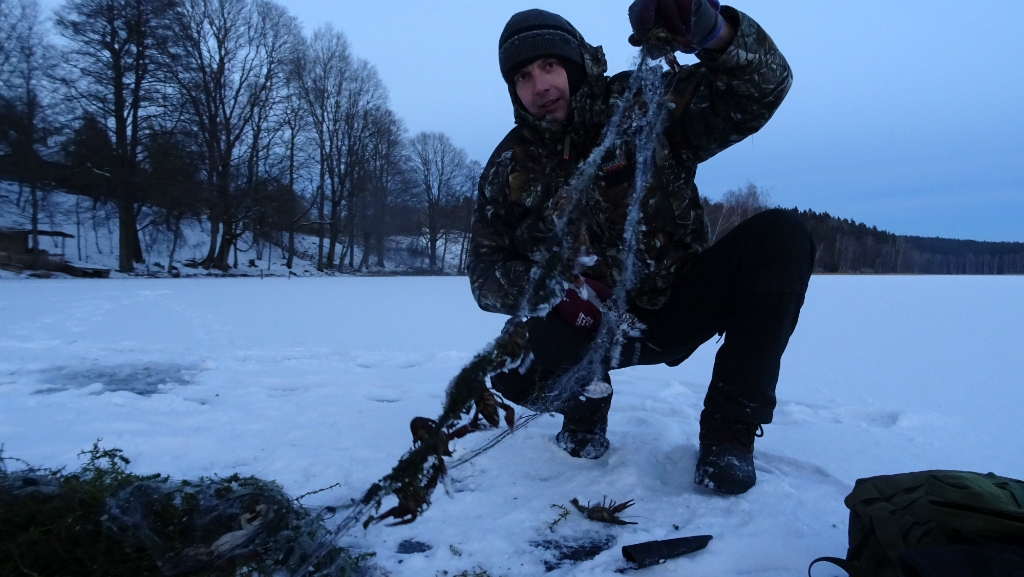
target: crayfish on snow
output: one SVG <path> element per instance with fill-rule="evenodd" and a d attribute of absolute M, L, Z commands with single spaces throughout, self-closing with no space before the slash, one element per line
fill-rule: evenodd
<path fill-rule="evenodd" d="M 606 503 L 604 497 L 599 505 L 592 505 L 588 502 L 586 506 L 581 505 L 577 499 L 573 498 L 570 502 L 578 511 L 586 516 L 589 520 L 611 524 L 622 525 L 636 524 L 638 523 L 625 521 L 618 517 L 617 515 L 630 507 L 635 503 L 632 499 L 617 505 L 614 500 Z"/>

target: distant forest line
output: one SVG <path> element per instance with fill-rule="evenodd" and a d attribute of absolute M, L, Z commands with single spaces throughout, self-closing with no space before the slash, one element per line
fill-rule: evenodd
<path fill-rule="evenodd" d="M 847 219 L 807 209 L 790 208 L 790 212 L 802 218 L 809 229 L 816 245 L 814 273 L 859 274 L 1018 274 L 1024 274 L 1024 242 L 993 242 L 899 235 Z M 753 183 L 727 192 L 719 202 L 702 198 L 710 224 L 713 241 L 717 240 L 743 220 L 771 206 L 768 195 Z"/>
<path fill-rule="evenodd" d="M 785 209 L 801 218 L 808 227 L 816 246 L 814 270 L 815 274 L 921 274 L 1024 275 L 1024 242 L 995 242 L 900 235 L 848 219 L 808 209 L 789 208 Z M 765 192 L 753 183 L 728 191 L 717 200 L 702 197 L 713 243 L 750 216 L 774 206 Z M 319 269 L 343 272 L 387 272 L 382 265 L 348 267 L 341 261 L 331 263 L 315 254 L 296 249 L 288 240 L 293 231 L 317 239 L 320 228 L 316 222 L 292 229 L 268 227 L 261 230 L 260 238 L 248 236 L 243 246 L 250 242 L 264 247 L 278 246 L 284 255 L 289 253 L 318 265 Z M 445 270 L 439 257 L 436 274 L 464 274 L 471 225 L 473 196 L 467 193 L 456 198 L 447 212 L 441 238 L 444 251 L 454 250 L 459 254 L 458 265 Z M 424 229 L 422 205 L 407 196 L 404 202 L 395 202 L 388 207 L 386 229 L 392 237 L 419 238 L 421 246 L 428 250 L 429 233 Z M 103 222 L 110 213 L 111 200 L 101 195 L 82 195 L 89 200 L 81 205 L 83 214 L 49 214 L 50 218 Z M 54 163 L 52 189 L 74 190 L 72 169 Z M 361 255 L 381 245 L 359 234 L 354 243 Z M 140 219 L 142 227 L 159 226 L 163 207 L 150 205 L 148 213 L 156 222 Z M 29 199 L 26 189 L 22 194 L 8 190 L 15 205 L 27 207 Z M 0 162 L 0 181 L 10 175 Z M 342 240 L 341 255 L 352 249 Z M 197 221 L 207 218 L 200 213 L 189 217 Z M 429 266 L 418 274 L 432 274 Z"/>

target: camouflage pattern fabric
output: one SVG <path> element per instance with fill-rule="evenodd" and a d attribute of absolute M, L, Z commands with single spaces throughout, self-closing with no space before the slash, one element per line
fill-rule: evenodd
<path fill-rule="evenodd" d="M 630 295 L 631 304 L 650 309 L 659 309 L 667 299 L 673 276 L 708 244 L 708 226 L 694 181 L 697 165 L 759 130 L 771 117 L 791 87 L 792 72 L 768 34 L 751 17 L 725 6 L 722 14 L 736 27 L 737 34 L 730 47 L 722 53 L 698 51 L 699 63 L 662 75 L 671 116 L 656 147 L 655 170 L 642 202 L 639 282 Z M 556 227 L 553 217 L 566 200 L 561 194 L 577 167 L 598 144 L 602 131 L 617 103 L 626 97 L 631 71 L 606 77 L 607 66 L 602 48 L 583 44 L 587 80 L 572 99 L 572 121 L 567 126 L 531 117 L 510 86 L 516 124 L 491 155 L 481 177 L 475 208 L 468 266 L 473 296 L 484 311 L 517 315 L 531 270 L 541 258 L 543 248 Z M 614 288 L 620 279 L 622 239 L 630 187 L 633 181 L 634 143 L 628 131 L 601 160 L 601 170 L 585 198 L 584 221 L 571 229 L 578 231 L 573 253 L 566 258 L 577 263 L 580 256 L 593 265 L 575 267 L 581 274 Z"/>

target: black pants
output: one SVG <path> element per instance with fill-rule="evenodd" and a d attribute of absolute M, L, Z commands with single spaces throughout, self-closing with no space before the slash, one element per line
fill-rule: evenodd
<path fill-rule="evenodd" d="M 815 246 L 805 225 L 793 214 L 780 210 L 768 210 L 749 218 L 701 254 L 674 281 L 669 299 L 658 311 L 634 307 L 630 309 L 647 327 L 640 338 L 628 339 L 623 347 L 619 367 L 665 363 L 674 367 L 686 359 L 702 344 L 717 335 L 724 335 L 724 341 L 719 349 L 704 405 L 708 411 L 733 419 L 770 424 L 776 403 L 775 390 L 779 375 L 781 357 L 796 326 L 813 265 Z M 569 326 L 555 313 L 546 317 L 528 319 L 529 343 L 534 354 L 534 364 L 525 376 L 514 372 L 495 375 L 492 385 L 511 401 L 522 404 L 562 370 L 573 366 L 582 358 L 595 333 Z"/>

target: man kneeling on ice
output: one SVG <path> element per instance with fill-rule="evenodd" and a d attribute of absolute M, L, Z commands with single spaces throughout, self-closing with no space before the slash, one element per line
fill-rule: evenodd
<path fill-rule="evenodd" d="M 790 213 L 772 209 L 751 217 L 710 247 L 708 226 L 694 182 L 697 164 L 758 131 L 779 107 L 791 84 L 791 69 L 767 33 L 750 16 L 712 0 L 635 0 L 628 11 L 636 46 L 658 23 L 684 51 L 695 53 L 700 62 L 663 75 L 669 118 L 655 146 L 653 171 L 641 203 L 637 282 L 628 294 L 628 311 L 647 327 L 624 342 L 618 367 L 663 363 L 675 367 L 711 337 L 724 334 L 700 417 L 700 450 L 694 482 L 726 494 L 740 494 L 754 486 L 753 444 L 763 424 L 771 423 L 781 357 L 798 319 L 812 267 L 814 246 L 806 227 Z M 561 194 L 578 167 L 598 144 L 604 127 L 630 83 L 630 71 L 608 77 L 602 49 L 588 44 L 571 24 L 556 14 L 534 8 L 511 16 L 499 39 L 499 69 L 510 90 L 516 125 L 494 151 L 482 174 L 474 215 L 469 271 L 475 301 L 486 311 L 516 316 L 540 251 L 556 227 L 552 216 L 566 200 Z M 515 370 L 493 376 L 492 387 L 514 403 L 543 409 L 542 399 L 554 379 L 579 362 L 602 320 L 602 305 L 621 278 L 623 232 L 634 175 L 634 153 L 638 143 L 625 136 L 610 147 L 593 182 L 582 215 L 582 232 L 572 246 L 578 276 L 566 279 L 565 297 L 548 316 L 528 319 L 528 343 L 535 358 L 524 374 Z M 613 389 L 606 370 L 598 381 L 580 383 L 558 410 L 565 418 L 556 440 L 572 457 L 600 458 L 610 446 L 606 434 Z"/>

